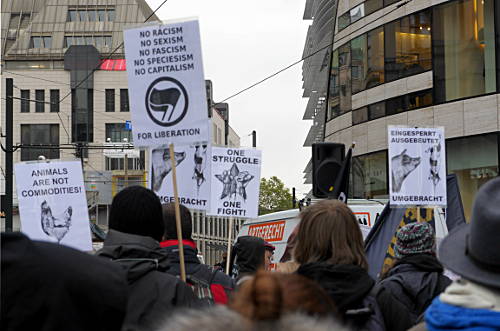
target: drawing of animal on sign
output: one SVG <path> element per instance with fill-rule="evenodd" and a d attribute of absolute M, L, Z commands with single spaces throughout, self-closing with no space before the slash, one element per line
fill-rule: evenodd
<path fill-rule="evenodd" d="M 198 144 L 190 146 L 178 146 L 174 147 L 174 155 L 176 166 L 178 186 L 179 202 L 189 208 L 200 210 L 206 210 L 208 207 L 208 200 L 210 193 L 210 182 L 208 181 L 210 169 L 207 165 L 209 161 L 210 151 L 210 146 L 206 144 Z M 151 165 L 149 173 L 149 186 L 159 197 L 162 204 L 175 202 L 174 196 L 172 178 L 172 162 L 168 145 L 163 145 L 150 149 L 150 155 Z"/>
<path fill-rule="evenodd" d="M 261 155 L 260 151 L 252 149 L 243 149 L 212 147 L 212 187 L 210 213 L 211 215 L 226 216 L 249 217 L 256 217 L 258 212 L 258 203 L 260 179 Z"/>

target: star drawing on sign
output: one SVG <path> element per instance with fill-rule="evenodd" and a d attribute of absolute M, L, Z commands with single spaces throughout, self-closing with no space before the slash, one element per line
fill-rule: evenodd
<path fill-rule="evenodd" d="M 238 195 L 245 201 L 247 198 L 246 188 L 248 184 L 254 177 L 247 171 L 241 171 L 240 172 L 235 162 L 229 170 L 224 170 L 222 174 L 217 174 L 214 176 L 223 183 L 223 187 L 220 198 L 221 200 L 227 198 L 227 197 L 236 199 Z"/>

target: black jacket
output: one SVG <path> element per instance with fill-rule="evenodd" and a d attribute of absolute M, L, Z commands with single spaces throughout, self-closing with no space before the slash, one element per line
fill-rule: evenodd
<path fill-rule="evenodd" d="M 451 280 L 443 274 L 443 267 L 434 255 L 426 254 L 417 254 L 408 256 L 401 259 L 390 269 L 383 279 L 379 282 L 378 287 L 390 293 L 392 297 L 391 300 L 397 300 L 404 306 L 408 314 L 412 324 L 416 323 L 418 317 L 425 311 L 435 297 L 445 290 L 444 289 L 451 284 Z"/>
<path fill-rule="evenodd" d="M 328 293 L 333 300 L 344 321 L 351 326 L 353 330 L 362 330 L 367 328 L 367 325 L 380 325 L 387 330 L 405 330 L 411 326 L 407 321 L 401 321 L 396 318 L 399 312 L 403 311 L 403 307 L 398 304 L 389 303 L 381 304 L 381 301 L 386 301 L 387 294 L 383 293 L 377 293 L 374 288 L 375 282 L 369 275 L 366 270 L 358 266 L 352 265 L 335 265 L 323 262 L 321 263 L 310 263 L 299 266 L 297 273 L 315 281 Z M 368 314 L 363 314 L 363 310 L 372 304 L 378 307 L 373 307 L 372 312 Z"/>
<path fill-rule="evenodd" d="M 194 242 L 190 240 L 183 240 L 185 266 L 187 277 L 193 277 L 212 286 L 213 291 L 213 285 L 220 285 L 220 289 L 224 292 L 225 298 L 216 297 L 215 303 L 227 303 L 228 295 L 230 291 L 234 289 L 234 280 L 221 271 L 212 270 L 208 265 L 201 264 L 197 256 L 198 253 Z M 159 244 L 162 246 L 161 250 L 166 256 L 166 272 L 174 276 L 180 276 L 180 263 L 178 245 L 178 240 L 166 240 Z M 219 301 L 221 299 L 224 301 Z"/>
<path fill-rule="evenodd" d="M 259 268 L 264 267 L 265 247 L 265 242 L 262 238 L 251 236 L 243 236 L 239 237 L 233 248 L 231 255 L 231 276 L 238 280 L 247 275 L 255 273 Z"/>
<path fill-rule="evenodd" d="M 160 250 L 159 243 L 152 238 L 124 233 L 110 230 L 107 235 L 103 248 L 97 253 L 100 257 L 107 258 L 120 264 L 126 272 L 129 289 L 129 301 L 124 330 L 154 330 L 167 316 L 171 314 L 174 308 L 196 306 L 198 301 L 190 287 L 175 277 L 165 273 L 166 267 L 166 257 Z"/>
<path fill-rule="evenodd" d="M 123 270 L 114 264 L 65 246 L 45 242 L 33 241 L 21 233 L 1 233 L 1 316 L 0 329 L 5 331 L 26 330 L 56 331 L 63 330 L 120 330 L 125 316 L 127 305 L 127 286 Z"/>

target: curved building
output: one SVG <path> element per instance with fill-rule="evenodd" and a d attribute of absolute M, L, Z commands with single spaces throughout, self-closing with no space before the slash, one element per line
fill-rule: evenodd
<path fill-rule="evenodd" d="M 441 126 L 445 127 L 447 172 L 457 174 L 466 216 L 470 216 L 472 200 L 479 187 L 491 178 L 498 176 L 499 167 L 500 91 L 500 2 L 493 0 L 339 0 L 329 2 L 333 6 L 334 18 L 332 25 L 333 45 L 329 50 L 328 77 L 323 82 L 327 89 L 316 89 L 324 101 L 314 100 L 305 80 L 304 94 L 319 110 L 314 112 L 314 125 L 305 142 L 306 146 L 316 141 L 339 142 L 348 145 L 356 141 L 353 160 L 351 193 L 354 197 L 369 198 L 385 198 L 388 194 L 387 125 L 398 125 L 426 127 Z M 316 7 L 324 1 L 307 1 L 306 7 Z M 306 49 L 318 49 L 321 44 L 306 45 Z M 312 113 L 308 103 L 305 118 Z M 317 19 L 314 15 L 313 27 Z"/>

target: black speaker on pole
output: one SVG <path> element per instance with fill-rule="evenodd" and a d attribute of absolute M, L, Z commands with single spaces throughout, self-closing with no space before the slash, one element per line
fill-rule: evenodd
<path fill-rule="evenodd" d="M 333 192 L 335 180 L 341 169 L 345 156 L 345 144 L 322 142 L 324 143 L 316 143 L 312 144 L 312 173 L 313 195 L 317 198 L 326 198 Z"/>

